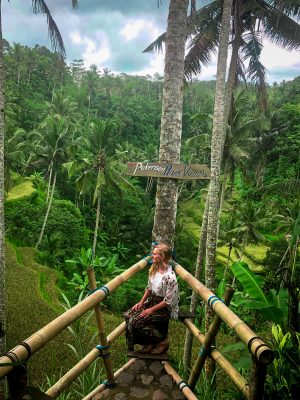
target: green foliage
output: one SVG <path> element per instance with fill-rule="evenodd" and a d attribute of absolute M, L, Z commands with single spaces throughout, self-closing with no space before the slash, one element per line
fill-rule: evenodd
<path fill-rule="evenodd" d="M 284 333 L 280 326 L 272 326 L 273 343 L 275 352 L 275 358 L 271 366 L 270 366 L 265 387 L 266 391 L 266 400 L 279 400 L 296 399 L 299 394 L 300 386 L 299 380 L 300 368 L 300 334 L 297 332 L 297 346 L 293 344 L 290 333 Z"/>
<path fill-rule="evenodd" d="M 115 313 L 121 314 L 122 313 L 130 308 L 140 300 L 145 290 L 147 283 L 147 276 L 143 273 L 134 276 L 120 287 L 110 296 L 105 300 L 105 303 L 108 308 Z"/>
<path fill-rule="evenodd" d="M 274 289 L 271 289 L 269 296 L 264 292 L 263 287 L 264 282 L 262 277 L 251 272 L 247 264 L 243 262 L 240 262 L 232 264 L 231 269 L 236 277 L 242 285 L 245 293 L 250 297 L 234 301 L 237 305 L 242 304 L 246 309 L 257 310 L 263 315 L 265 319 L 269 320 L 284 326 L 287 312 L 288 295 L 286 290 L 282 289 L 277 293 Z"/>
<path fill-rule="evenodd" d="M 80 211 L 73 203 L 67 200 L 54 200 L 52 208 L 50 212 L 45 232 L 45 237 L 42 246 L 41 260 L 47 261 L 50 264 L 61 263 L 65 257 L 72 256 L 74 251 L 77 252 L 84 243 L 87 243 L 87 232 L 84 226 L 84 221 Z M 18 200 L 10 201 L 6 202 L 6 215 L 7 237 L 15 243 L 20 245 L 33 246 L 36 242 L 42 222 L 44 214 L 44 205 L 36 191 L 31 196 Z"/>
<path fill-rule="evenodd" d="M 92 334 L 90 320 L 93 315 L 93 311 L 89 311 L 84 317 L 77 320 L 70 326 L 67 328 L 73 338 L 72 343 L 66 343 L 73 353 L 77 361 L 78 362 L 82 360 L 95 344 L 95 335 Z M 100 368 L 100 363 L 102 360 L 98 358 L 95 362 L 86 369 L 84 373 L 79 376 L 72 386 L 72 390 L 78 398 L 82 398 L 87 395 L 99 385 L 99 374 L 102 374 L 102 365 Z M 64 301 L 63 306 L 66 311 L 70 309 L 72 305 L 67 296 L 62 293 L 63 301 Z M 77 299 L 77 304 L 84 299 L 84 293 L 82 290 Z M 91 340 L 86 340 L 88 335 Z"/>

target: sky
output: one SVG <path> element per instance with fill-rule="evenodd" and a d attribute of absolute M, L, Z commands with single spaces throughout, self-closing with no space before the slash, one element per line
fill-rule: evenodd
<path fill-rule="evenodd" d="M 128 74 L 145 75 L 163 74 L 164 66 L 164 54 L 141 53 L 145 48 L 158 36 L 166 30 L 169 0 L 79 0 L 79 7 L 73 11 L 70 0 L 45 0 L 61 32 L 65 45 L 67 56 L 67 62 L 82 58 L 87 69 L 92 64 L 96 64 L 99 70 L 106 68 L 115 73 L 123 72 Z M 15 42 L 30 46 L 37 44 L 51 48 L 47 30 L 46 16 L 31 14 L 31 0 L 12 0 L 2 2 L 3 37 L 11 43 Z M 287 52 L 265 41 L 262 56 L 262 62 L 266 67 L 268 71 L 267 81 L 271 84 L 275 81 L 290 80 L 300 75 L 300 52 Z M 204 68 L 198 79 L 203 80 L 215 79 L 216 71 L 216 57 L 209 66 Z M 209 2 L 208 0 L 198 0 L 198 5 Z"/>

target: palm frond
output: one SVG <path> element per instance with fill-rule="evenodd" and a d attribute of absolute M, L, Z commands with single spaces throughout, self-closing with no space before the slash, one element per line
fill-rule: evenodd
<path fill-rule="evenodd" d="M 300 18 L 300 5 L 299 0 L 277 0 L 276 3 L 276 7 L 280 12 L 285 14 L 291 17 L 298 19 Z"/>
<path fill-rule="evenodd" d="M 215 25 L 214 30 L 201 33 L 201 34 L 196 36 L 192 41 L 190 45 L 190 49 L 185 58 L 184 67 L 185 76 L 189 79 L 194 75 L 201 73 L 202 66 L 207 66 L 210 62 L 213 54 L 216 54 L 219 40 L 219 26 Z"/>
<path fill-rule="evenodd" d="M 296 178 L 292 179 L 286 179 L 280 182 L 277 182 L 266 186 L 262 188 L 263 192 L 267 194 L 276 194 L 280 193 L 282 195 L 286 197 L 298 195 L 300 194 L 300 180 L 299 178 Z"/>
<path fill-rule="evenodd" d="M 222 0 L 218 0 L 210 3 L 210 4 L 199 9 L 192 16 L 187 18 L 187 37 L 193 37 L 189 46 L 190 50 L 186 57 L 185 64 L 185 74 L 187 78 L 191 78 L 195 74 L 200 73 L 202 65 L 207 65 L 211 60 L 212 53 L 215 53 L 218 43 L 222 10 Z M 162 46 L 166 39 L 166 33 L 163 33 L 142 52 L 162 51 Z"/>
<path fill-rule="evenodd" d="M 64 45 L 62 37 L 58 28 L 45 1 L 43 0 L 32 0 L 32 9 L 33 13 L 38 14 L 45 14 L 47 19 L 48 28 L 49 36 L 53 49 L 59 53 L 64 57 L 66 54 Z"/>
<path fill-rule="evenodd" d="M 249 60 L 249 65 L 247 69 L 247 76 L 255 86 L 257 88 L 258 92 L 261 109 L 265 112 L 267 111 L 267 100 L 266 79 L 266 75 L 267 69 L 263 65 L 260 60 L 261 51 L 263 46 L 262 43 L 261 33 L 252 29 L 251 31 L 243 35 L 243 45 L 242 47 L 243 61 Z"/>
<path fill-rule="evenodd" d="M 153 42 L 145 49 L 144 48 L 143 53 L 150 52 L 162 52 L 163 48 L 163 44 L 165 43 L 166 37 L 166 32 L 165 32 L 162 34 Z"/>
<path fill-rule="evenodd" d="M 189 51 L 185 58 L 185 75 L 189 78 L 201 72 L 202 65 L 207 66 L 211 60 L 212 55 L 216 53 L 219 42 L 220 28 L 222 13 L 221 1 L 217 1 L 210 4 L 209 6 L 205 7 L 198 11 L 195 17 L 188 26 L 188 35 L 192 38 L 189 44 Z"/>
<path fill-rule="evenodd" d="M 269 6 L 266 10 L 262 19 L 263 24 L 264 28 L 264 36 L 271 42 L 289 51 L 300 50 L 300 25 L 290 17 L 280 12 L 273 7 Z"/>

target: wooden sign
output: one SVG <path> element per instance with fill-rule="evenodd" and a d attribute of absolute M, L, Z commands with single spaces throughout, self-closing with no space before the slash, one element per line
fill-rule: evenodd
<path fill-rule="evenodd" d="M 193 164 L 184 164 L 152 162 L 145 163 L 137 162 L 127 162 L 128 170 L 127 175 L 137 176 L 141 176 L 163 178 L 186 179 L 210 179 L 210 171 L 207 165 Z"/>

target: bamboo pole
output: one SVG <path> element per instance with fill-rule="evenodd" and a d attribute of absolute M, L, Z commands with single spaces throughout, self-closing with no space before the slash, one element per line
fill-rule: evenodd
<path fill-rule="evenodd" d="M 71 385 L 73 381 L 93 363 L 99 356 L 99 351 L 96 347 L 95 349 L 93 349 L 81 360 L 52 386 L 46 393 L 47 394 L 54 399 L 67 388 Z M 112 343 L 125 331 L 127 323 L 123 322 L 112 332 L 108 335 L 107 339 L 107 343 Z"/>
<path fill-rule="evenodd" d="M 146 267 L 147 263 L 147 259 L 140 261 L 106 284 L 102 289 L 95 292 L 70 309 L 65 312 L 25 340 L 25 344 L 31 349 L 31 354 L 33 354 L 56 336 L 73 322 L 83 315 L 86 312 L 94 307 L 98 303 L 102 301 L 107 295 L 107 294 L 112 292 L 116 289 L 123 283 L 139 271 Z M 12 363 L 10 358 L 6 356 L 2 356 L 0 359 L 0 379 L 4 376 L 13 368 Z M 18 345 L 10 351 L 16 356 L 18 361 L 24 361 L 28 356 L 28 351 L 24 345 Z M 9 364 L 7 365 L 1 365 L 2 364 Z"/>
<path fill-rule="evenodd" d="M 264 387 L 267 370 L 267 366 L 261 363 L 257 362 L 257 360 L 253 357 L 252 356 L 252 361 L 253 361 L 251 373 L 250 378 L 250 400 L 262 400 L 264 397 Z"/>
<path fill-rule="evenodd" d="M 167 361 L 162 361 L 162 365 L 163 365 L 167 373 L 173 380 L 177 385 L 185 397 L 189 400 L 197 400 L 197 398 L 192 391 L 188 386 L 171 366 Z"/>
<path fill-rule="evenodd" d="M 101 384 L 90 393 L 81 400 L 92 400 L 95 395 L 102 392 L 103 391 L 107 388 L 105 384 Z M 120 374 L 124 371 L 136 361 L 136 358 L 133 358 L 131 359 L 117 371 L 116 371 L 114 375 L 114 379 L 117 379 Z"/>
<path fill-rule="evenodd" d="M 238 372 L 231 364 L 220 352 L 220 351 L 214 348 L 211 352 L 210 355 L 216 362 L 225 372 L 231 379 L 234 383 L 241 391 L 247 399 L 250 399 L 249 386 L 247 382 Z M 204 343 L 205 337 L 193 323 L 190 319 L 185 319 L 183 322 L 192 333 L 198 341 L 202 344 Z"/>
<path fill-rule="evenodd" d="M 248 346 L 249 350 L 256 358 L 260 362 L 264 364 L 268 364 L 272 362 L 274 358 L 274 353 L 254 332 L 215 295 L 202 283 L 196 279 L 191 274 L 178 264 L 174 264 L 174 268 L 175 272 L 193 288 L 200 296 L 206 302 L 210 301 L 211 307 L 218 316 L 233 329 L 244 344 Z"/>
<path fill-rule="evenodd" d="M 105 332 L 105 326 L 104 319 L 100 304 L 99 303 L 94 306 L 94 310 L 96 322 L 98 330 L 100 345 L 104 348 L 100 352 L 102 358 L 104 363 L 108 383 L 112 386 L 116 384 L 115 383 L 112 365 L 109 348 Z M 96 290 L 97 286 L 94 270 L 93 268 L 89 268 L 87 272 L 90 288 L 92 291 Z"/>
<path fill-rule="evenodd" d="M 200 375 L 206 359 L 209 354 L 211 347 L 214 343 L 215 338 L 218 332 L 222 322 L 221 318 L 217 315 L 215 315 L 212 323 L 210 326 L 208 331 L 205 336 L 204 342 L 194 365 L 192 369 L 190 377 L 188 381 L 188 384 L 191 389 L 194 390 L 197 381 Z M 234 288 L 227 286 L 225 290 L 224 299 L 225 304 L 229 307 L 229 305 L 234 293 Z"/>

